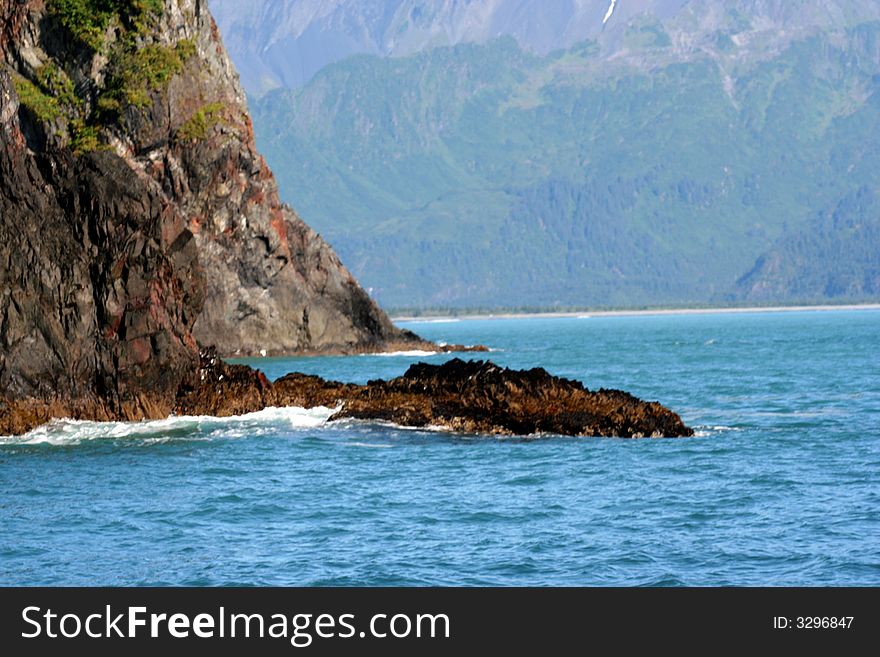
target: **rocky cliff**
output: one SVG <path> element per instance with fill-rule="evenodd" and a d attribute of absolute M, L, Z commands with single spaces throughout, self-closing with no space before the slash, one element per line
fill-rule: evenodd
<path fill-rule="evenodd" d="M 19 106 L 8 72 L 0 72 L 0 134 L 4 145 L 0 157 L 0 391 L 0 433 L 29 428 L 55 415 L 107 418 L 161 417 L 171 411 L 176 390 L 198 364 L 198 350 L 190 329 L 204 301 L 204 272 L 198 261 L 195 244 L 179 211 L 110 152 L 103 151 L 75 156 L 66 149 L 50 154 L 32 152 L 18 118 Z M 27 400 L 25 416 L 4 429 L 4 396 L 7 402 Z"/>
<path fill-rule="evenodd" d="M 255 147 L 244 95 L 203 0 L 1 0 L 0 11 L 0 341 L 0 416 L 7 416 L 6 430 L 20 430 L 55 415 L 101 418 L 161 417 L 172 411 L 177 390 L 198 374 L 198 344 L 215 345 L 223 354 L 376 350 L 392 344 L 419 342 L 414 334 L 398 330 L 360 287 L 326 243 L 279 200 L 275 180 Z"/>
<path fill-rule="evenodd" d="M 224 363 L 220 356 L 228 353 L 362 351 L 402 346 L 437 348 L 394 326 L 345 269 L 328 245 L 279 200 L 274 178 L 256 150 L 242 92 L 204 3 L 198 0 L 3 0 L 0 4 L 0 336 L 0 435 L 25 432 L 55 417 L 103 420 L 157 418 L 173 413 L 230 415 L 273 405 L 344 404 L 337 417 L 389 420 L 413 426 L 437 425 L 457 430 L 502 433 L 558 432 L 579 435 L 689 435 L 690 431 L 672 411 L 616 391 L 593 392 L 540 370 L 512 372 L 487 363 L 454 361 L 439 368 L 420 364 L 398 379 L 358 386 L 293 374 L 272 385 L 260 371 Z"/>
<path fill-rule="evenodd" d="M 194 235 L 207 283 L 203 308 L 192 331 L 199 342 L 216 345 L 222 353 L 373 350 L 386 342 L 412 338 L 395 328 L 340 262 L 330 247 L 279 200 L 274 178 L 256 149 L 243 93 L 206 4 L 200 0 L 61 0 L 17 2 L 4 1 L 5 28 L 3 56 L 22 105 L 22 133 L 30 153 L 54 157 L 67 152 L 88 159 L 94 152 L 109 152 L 182 220 L 182 227 Z"/>

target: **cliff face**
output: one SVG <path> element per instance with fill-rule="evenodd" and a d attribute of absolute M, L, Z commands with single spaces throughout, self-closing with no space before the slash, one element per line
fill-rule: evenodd
<path fill-rule="evenodd" d="M 197 240 L 208 283 L 205 306 L 195 325 L 195 335 L 202 344 L 216 345 L 222 354 L 236 353 L 369 350 L 381 347 L 386 341 L 410 339 L 394 327 L 353 278 L 329 246 L 288 207 L 280 203 L 275 179 L 255 147 L 253 132 L 238 77 L 224 50 L 215 22 L 201 0 L 168 1 L 154 33 L 162 45 L 172 47 L 185 39 L 194 45 L 194 53 L 170 81 L 164 93 L 154 93 L 148 111 L 126 113 L 118 149 L 160 185 L 164 194 L 179 206 Z"/>
<path fill-rule="evenodd" d="M 205 284 L 194 241 L 180 212 L 111 152 L 96 152 L 74 157 L 68 150 L 38 154 L 29 149 L 25 130 L 18 118 L 19 106 L 9 73 L 0 71 L 0 133 L 4 146 L 0 154 L 0 389 L 7 400 L 45 400 L 55 405 L 53 410 L 34 407 L 32 423 L 40 423 L 52 415 L 132 419 L 168 415 L 179 385 L 195 374 L 199 352 L 190 329 L 203 303 Z M 0 434 L 3 430 L 3 402 L 0 398 Z"/>
<path fill-rule="evenodd" d="M 372 350 L 418 338 L 395 328 L 342 265 L 329 246 L 279 200 L 274 178 L 256 149 L 244 97 L 207 7 L 202 0 L 1 0 L 0 5 L 0 331 L 0 420 L 0 434 L 59 415 L 130 419 L 168 415 L 180 385 L 193 385 L 198 371 L 198 343 L 215 346 L 225 354 Z M 12 406 L 19 410 L 17 425 L 9 419 Z"/>
<path fill-rule="evenodd" d="M 395 328 L 344 267 L 328 245 L 279 200 L 275 179 L 254 146 L 253 132 L 238 77 L 225 52 L 215 24 L 203 0 L 33 0 L 23 3 L 5 0 L 5 59 L 11 71 L 36 88 L 24 111 L 37 126 L 25 126 L 26 140 L 35 154 L 75 150 L 81 153 L 109 148 L 160 202 L 173 206 L 195 238 L 207 282 L 204 307 L 193 329 L 197 339 L 227 354 L 365 350 L 379 348 L 384 342 L 412 338 Z M 61 116 L 46 121 L 46 102 L 54 102 Z"/>

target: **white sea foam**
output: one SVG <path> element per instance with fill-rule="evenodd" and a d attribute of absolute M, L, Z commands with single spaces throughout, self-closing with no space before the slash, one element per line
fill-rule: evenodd
<path fill-rule="evenodd" d="M 334 424 L 351 429 L 361 429 L 369 431 L 377 428 L 381 428 L 404 433 L 433 432 L 449 434 L 457 433 L 448 427 L 437 425 L 411 426 L 399 424 L 393 421 L 377 419 L 364 419 L 347 417 L 333 422 Z"/>
<path fill-rule="evenodd" d="M 363 354 L 366 356 L 393 357 L 424 357 L 436 355 L 443 352 L 428 351 L 426 350 L 404 350 L 402 351 L 386 352 L 371 354 Z"/>
<path fill-rule="evenodd" d="M 177 438 L 206 439 L 219 436 L 236 437 L 274 432 L 280 427 L 299 429 L 320 427 L 339 409 L 320 406 L 308 409 L 299 407 L 269 407 L 257 412 L 232 417 L 198 416 L 172 416 L 166 419 L 137 422 L 97 422 L 66 419 L 54 420 L 21 436 L 0 436 L 0 444 L 31 445 L 76 445 L 89 441 L 105 439 L 136 439 L 148 443 L 161 443 Z"/>
<path fill-rule="evenodd" d="M 707 437 L 727 432 L 738 432 L 743 431 L 743 429 L 724 425 L 701 425 L 696 427 L 695 428 L 695 437 Z"/>
<path fill-rule="evenodd" d="M 413 319 L 401 320 L 401 323 L 410 323 L 433 324 L 439 324 L 454 323 L 462 321 L 458 318 L 439 318 L 435 319 Z"/>

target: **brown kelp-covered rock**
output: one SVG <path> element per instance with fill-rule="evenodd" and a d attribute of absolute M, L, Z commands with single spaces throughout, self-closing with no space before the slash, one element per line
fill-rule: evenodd
<path fill-rule="evenodd" d="M 201 351 L 201 365 L 194 384 L 181 386 L 175 408 L 175 415 L 209 415 L 223 417 L 254 412 L 273 406 L 294 406 L 310 408 L 317 406 L 334 406 L 358 390 L 360 386 L 327 381 L 319 377 L 296 373 L 285 376 L 284 380 L 271 384 L 263 373 L 247 366 L 225 363 L 214 348 Z"/>
<path fill-rule="evenodd" d="M 197 375 L 193 381 L 181 386 L 175 407 L 175 415 L 206 415 L 223 417 L 254 412 L 273 405 L 274 400 L 271 396 L 272 385 L 262 372 L 243 365 L 226 364 L 220 357 L 214 348 L 201 351 L 201 365 Z"/>
<path fill-rule="evenodd" d="M 553 376 L 542 369 L 518 371 L 500 367 L 488 361 L 465 361 L 454 359 L 442 365 L 418 364 L 411 366 L 403 376 L 387 381 L 371 381 L 364 385 L 346 384 L 297 373 L 286 375 L 271 385 L 255 371 L 242 366 L 215 366 L 210 354 L 204 365 L 200 385 L 181 399 L 178 405 L 179 413 L 226 415 L 258 410 L 263 406 L 340 407 L 330 420 L 349 418 L 386 421 L 413 427 L 438 427 L 470 433 L 521 435 L 541 433 L 582 436 L 669 437 L 694 435 L 678 415 L 656 402 L 644 402 L 625 392 L 614 390 L 589 391 L 579 382 Z"/>
<path fill-rule="evenodd" d="M 520 371 L 500 367 L 489 361 L 465 361 L 454 359 L 440 366 L 421 363 L 411 366 L 404 375 L 386 382 L 373 381 L 344 400 L 344 407 L 335 417 L 385 420 L 409 426 L 441 426 L 464 432 L 523 435 L 537 433 L 589 436 L 649 437 L 692 435 L 679 416 L 656 402 L 644 402 L 625 392 L 616 390 L 589 391 L 579 382 L 553 376 L 541 368 Z"/>

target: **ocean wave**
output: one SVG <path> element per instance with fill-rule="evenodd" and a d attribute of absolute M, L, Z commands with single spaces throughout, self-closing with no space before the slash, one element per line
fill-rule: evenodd
<path fill-rule="evenodd" d="M 66 419 L 56 419 L 21 436 L 0 436 L 0 445 L 54 445 L 59 446 L 76 445 L 96 440 L 117 439 L 130 439 L 146 443 L 162 443 L 177 439 L 208 439 L 219 436 L 230 437 L 240 437 L 262 433 L 275 433 L 279 428 L 308 429 L 322 426 L 341 407 L 333 408 L 320 406 L 308 409 L 299 407 L 269 407 L 257 412 L 227 417 L 203 416 L 172 416 L 164 419 L 135 422 L 100 422 Z"/>
<path fill-rule="evenodd" d="M 56 419 L 20 436 L 0 436 L 0 447 L 49 445 L 54 446 L 73 446 L 104 440 L 129 442 L 134 445 L 149 445 L 183 441 L 204 441 L 278 435 L 285 430 L 314 429 L 324 427 L 333 415 L 342 409 L 342 404 L 334 408 L 320 406 L 312 408 L 292 407 L 268 407 L 260 411 L 234 416 L 172 416 L 164 419 L 135 422 L 101 422 L 66 419 Z M 500 435 L 464 432 L 441 425 L 408 426 L 386 420 L 372 419 L 343 418 L 333 422 L 334 426 L 351 429 L 358 428 L 371 432 L 376 429 L 384 429 L 407 434 L 442 434 L 460 439 L 481 439 L 521 441 L 525 440 L 571 438 L 567 436 L 542 432 L 526 435 Z M 733 427 L 704 425 L 696 427 L 696 437 L 705 437 L 724 431 L 741 431 Z M 351 443 L 363 447 L 392 447 L 385 444 Z"/>
<path fill-rule="evenodd" d="M 397 351 L 359 354 L 362 357 L 420 357 L 443 356 L 459 352 L 420 350 L 401 350 Z M 495 348 L 489 348 L 487 352 L 503 352 L 505 349 Z M 445 347 L 449 344 L 441 341 L 437 343 L 439 347 Z M 464 345 L 469 350 L 477 345 Z"/>
<path fill-rule="evenodd" d="M 695 432 L 694 437 L 707 437 L 721 433 L 732 432 L 740 432 L 745 430 L 743 428 L 724 425 L 698 425 L 694 427 Z"/>
<path fill-rule="evenodd" d="M 404 351 L 385 352 L 370 354 L 362 354 L 365 356 L 394 357 L 422 357 L 435 356 L 444 352 L 421 350 L 402 350 Z"/>
<path fill-rule="evenodd" d="M 399 323 L 431 324 L 437 324 L 456 323 L 462 320 L 458 318 L 438 318 L 436 319 L 409 319 L 400 321 Z"/>

